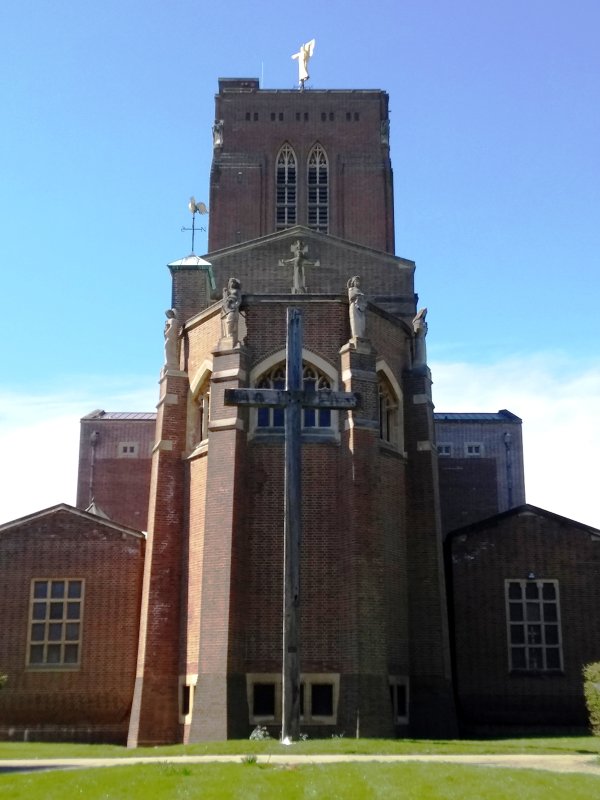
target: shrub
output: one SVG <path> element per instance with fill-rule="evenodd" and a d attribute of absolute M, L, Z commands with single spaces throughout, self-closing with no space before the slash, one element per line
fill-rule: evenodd
<path fill-rule="evenodd" d="M 264 726 L 257 725 L 251 733 L 249 737 L 250 740 L 265 740 L 271 738 L 267 728 Z"/>
<path fill-rule="evenodd" d="M 8 675 L 1 673 L 0 674 L 0 689 L 7 683 L 8 679 Z"/>
<path fill-rule="evenodd" d="M 588 713 L 591 732 L 596 736 L 600 736 L 600 662 L 594 662 L 583 666 L 584 686 L 584 694 Z"/>

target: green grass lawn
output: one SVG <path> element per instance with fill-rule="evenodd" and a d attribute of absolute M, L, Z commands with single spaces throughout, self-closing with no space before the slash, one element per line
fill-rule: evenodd
<path fill-rule="evenodd" d="M 0 777 L 0 797 L 12 800 L 62 800 L 81 797 L 87 800 L 162 800 L 167 797 L 176 800 L 235 798 L 242 800 L 265 798 L 332 800 L 354 800 L 386 798 L 420 800 L 561 800 L 590 800 L 600 795 L 600 778 L 582 775 L 466 766 L 418 764 L 349 764 L 291 766 L 260 765 L 251 763 L 236 764 L 121 766 L 97 769 L 6 775 Z"/>
<path fill-rule="evenodd" d="M 237 740 L 189 745 L 173 745 L 149 748 L 128 749 L 120 746 L 47 743 L 0 742 L 0 759 L 15 758 L 127 757 L 132 756 L 163 756 L 213 754 L 292 753 L 301 755 L 338 753 L 351 754 L 409 754 L 413 753 L 432 754 L 486 754 L 519 753 L 544 754 L 561 753 L 600 754 L 600 737 L 586 736 L 465 740 L 368 739 L 339 738 L 333 739 L 317 739 L 294 743 L 291 747 L 285 747 L 274 739 L 261 741 Z"/>

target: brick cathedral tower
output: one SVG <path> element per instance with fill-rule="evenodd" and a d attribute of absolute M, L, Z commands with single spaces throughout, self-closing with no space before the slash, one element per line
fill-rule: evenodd
<path fill-rule="evenodd" d="M 201 258 L 192 255 L 169 265 L 173 280 L 172 304 L 181 333 L 177 361 L 168 360 L 161 373 L 156 438 L 154 446 L 138 666 L 129 737 L 130 745 L 246 737 L 256 724 L 280 727 L 283 534 L 283 431 L 281 410 L 226 407 L 225 388 L 282 387 L 285 380 L 285 319 L 287 306 L 299 307 L 304 319 L 303 385 L 361 393 L 361 407 L 351 412 L 304 409 L 300 656 L 302 671 L 302 726 L 312 737 L 360 731 L 362 736 L 450 735 L 454 728 L 430 374 L 424 353 L 423 326 L 415 325 L 414 263 L 394 255 L 393 195 L 387 94 L 381 91 L 261 91 L 256 79 L 221 79 L 216 100 L 210 192 L 209 253 Z M 362 306 L 359 326 L 349 309 L 349 280 L 361 276 Z"/>

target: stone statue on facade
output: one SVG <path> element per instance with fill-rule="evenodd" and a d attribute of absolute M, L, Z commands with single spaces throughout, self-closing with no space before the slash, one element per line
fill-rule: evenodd
<path fill-rule="evenodd" d="M 164 335 L 165 343 L 164 347 L 165 357 L 165 369 L 179 369 L 179 336 L 181 327 L 176 317 L 176 313 L 174 309 L 169 309 L 165 311 L 166 319 L 164 330 Z"/>
<path fill-rule="evenodd" d="M 223 134 L 224 120 L 215 120 L 212 130 L 213 138 L 213 148 L 218 148 L 223 146 Z"/>
<path fill-rule="evenodd" d="M 418 311 L 412 322 L 415 338 L 414 357 L 413 366 L 425 366 L 427 362 L 426 341 L 428 326 L 426 322 L 427 308 L 423 308 Z"/>
<path fill-rule="evenodd" d="M 347 283 L 349 306 L 349 314 L 351 333 L 352 339 L 362 339 L 366 337 L 366 298 L 360 287 L 361 280 L 360 276 L 353 276 Z"/>
<path fill-rule="evenodd" d="M 312 39 L 307 43 L 300 46 L 299 52 L 291 56 L 292 59 L 298 60 L 299 78 L 299 84 L 303 90 L 305 81 L 309 79 L 308 67 L 308 63 L 314 52 L 315 46 L 315 39 Z"/>
<path fill-rule="evenodd" d="M 223 289 L 223 295 L 221 315 L 222 327 L 222 337 L 228 339 L 233 348 L 239 343 L 239 315 L 242 298 L 241 289 L 241 282 L 236 277 L 230 277 L 227 287 Z"/>
<path fill-rule="evenodd" d="M 307 292 L 305 276 L 305 266 L 320 266 L 320 260 L 311 261 L 305 257 L 309 249 L 301 240 L 297 240 L 290 248 L 293 255 L 291 259 L 280 259 L 277 265 L 281 266 L 292 265 L 293 269 L 293 279 L 292 294 L 303 294 Z"/>
<path fill-rule="evenodd" d="M 381 143 L 389 146 L 389 120 L 381 120 L 380 131 Z"/>

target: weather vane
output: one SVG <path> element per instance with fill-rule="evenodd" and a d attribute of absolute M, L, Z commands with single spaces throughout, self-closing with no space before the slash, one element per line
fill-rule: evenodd
<path fill-rule="evenodd" d="M 195 226 L 195 217 L 196 213 L 203 215 L 205 215 L 209 213 L 207 208 L 204 202 L 198 202 L 197 204 L 193 195 L 188 203 L 188 207 L 192 215 L 192 227 L 188 228 L 184 226 L 181 229 L 182 232 L 192 230 L 192 248 L 191 252 L 194 253 L 194 243 L 196 227 Z M 204 226 L 197 228 L 204 233 L 207 229 Z"/>
<path fill-rule="evenodd" d="M 308 42 L 300 46 L 299 52 L 291 56 L 292 59 L 298 60 L 299 80 L 300 89 L 304 90 L 305 81 L 309 79 L 308 68 L 308 63 L 314 52 L 315 46 L 315 39 L 313 39 Z"/>

